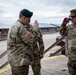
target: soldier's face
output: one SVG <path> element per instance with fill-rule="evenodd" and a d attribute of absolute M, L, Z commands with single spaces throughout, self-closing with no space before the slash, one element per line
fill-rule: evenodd
<path fill-rule="evenodd" d="M 71 20 L 73 24 L 76 24 L 76 16 L 75 16 L 74 17 L 73 16 Z"/>
<path fill-rule="evenodd" d="M 24 17 L 23 21 L 25 25 L 29 25 L 31 18 L 29 17 Z"/>

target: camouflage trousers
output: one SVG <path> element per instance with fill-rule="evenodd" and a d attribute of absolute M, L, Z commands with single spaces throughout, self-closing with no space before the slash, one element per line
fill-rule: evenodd
<path fill-rule="evenodd" d="M 29 65 L 25 65 L 23 66 L 11 66 L 12 74 L 13 75 L 28 75 L 29 71 Z M 35 60 L 33 64 L 31 65 L 32 69 L 34 75 L 41 75 L 41 67 L 40 60 Z"/>
<path fill-rule="evenodd" d="M 68 68 L 70 75 L 76 75 L 76 59 L 75 61 L 71 61 L 71 59 L 68 63 Z"/>
<path fill-rule="evenodd" d="M 11 66 L 12 74 L 13 75 L 28 75 L 29 70 L 28 72 L 29 66 L 30 65 L 25 65 L 27 66 Z"/>
<path fill-rule="evenodd" d="M 33 64 L 31 65 L 33 72 L 34 75 L 41 75 L 41 67 L 40 58 L 39 60 L 35 60 Z"/>

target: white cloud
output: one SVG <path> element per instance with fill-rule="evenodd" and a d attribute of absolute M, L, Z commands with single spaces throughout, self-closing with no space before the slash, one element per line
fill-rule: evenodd
<path fill-rule="evenodd" d="M 76 8 L 76 3 L 75 5 L 76 1 L 76 0 L 69 0 L 71 1 L 67 0 L 68 1 L 64 0 L 6 0 L 8 1 L 4 0 L 0 0 L 0 14 L 1 14 L 0 18 L 0 22 L 9 24 L 10 23 L 14 22 L 17 18 L 18 20 L 19 11 L 24 8 L 26 8 L 30 10 L 31 12 L 32 10 L 34 14 L 31 20 L 32 20 L 33 23 L 36 18 L 39 22 L 44 22 L 48 23 L 52 22 L 50 23 L 56 23 L 54 24 L 59 23 L 59 25 L 64 17 L 68 17 L 70 13 L 69 12 L 71 9 Z"/>

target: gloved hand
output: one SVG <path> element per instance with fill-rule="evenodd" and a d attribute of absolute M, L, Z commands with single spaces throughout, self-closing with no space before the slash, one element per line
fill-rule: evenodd
<path fill-rule="evenodd" d="M 68 18 L 64 18 L 62 24 L 62 26 L 66 26 L 69 21 L 69 19 Z"/>

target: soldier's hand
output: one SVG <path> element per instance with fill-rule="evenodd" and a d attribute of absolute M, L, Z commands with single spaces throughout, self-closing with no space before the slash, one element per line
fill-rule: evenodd
<path fill-rule="evenodd" d="M 69 21 L 69 19 L 68 18 L 64 18 L 62 24 L 62 26 L 66 26 Z"/>
<path fill-rule="evenodd" d="M 44 58 L 43 57 L 43 54 L 40 54 L 40 59 Z"/>
<path fill-rule="evenodd" d="M 34 28 L 39 28 L 39 24 L 37 20 L 35 20 L 34 24 Z"/>

